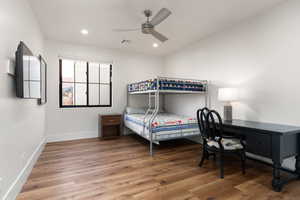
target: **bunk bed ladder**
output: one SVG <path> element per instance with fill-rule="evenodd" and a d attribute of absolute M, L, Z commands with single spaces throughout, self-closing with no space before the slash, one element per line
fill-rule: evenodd
<path fill-rule="evenodd" d="M 143 136 L 144 134 L 145 136 L 145 130 L 148 123 L 150 142 L 150 155 L 153 156 L 153 131 L 152 126 L 153 122 L 157 116 L 159 109 L 160 105 L 159 104 L 160 100 L 159 99 L 159 87 L 160 89 L 159 82 L 159 77 L 157 77 L 156 81 L 156 87 L 154 92 L 153 93 L 149 93 L 149 97 L 148 108 L 144 118 Z M 152 98 L 154 98 L 154 110 L 152 107 Z M 147 119 L 150 114 L 150 116 L 148 120 Z"/>
<path fill-rule="evenodd" d="M 145 114 L 143 121 L 143 130 L 142 134 L 144 138 L 145 136 L 145 130 L 147 126 L 147 118 L 152 112 L 153 114 L 154 109 L 152 107 L 152 100 L 151 98 L 153 97 L 151 93 L 149 93 L 148 96 L 148 108 Z"/>

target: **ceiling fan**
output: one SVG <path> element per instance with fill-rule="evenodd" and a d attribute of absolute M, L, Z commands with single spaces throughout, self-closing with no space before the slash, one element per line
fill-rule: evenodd
<path fill-rule="evenodd" d="M 112 30 L 116 32 L 120 32 L 137 31 L 141 29 L 141 30 L 143 34 L 150 34 L 154 37 L 162 42 L 164 42 L 168 40 L 168 38 L 155 30 L 155 26 L 159 24 L 167 18 L 171 13 L 171 11 L 166 8 L 162 8 L 150 21 L 149 19 L 152 15 L 152 11 L 148 9 L 143 12 L 146 17 L 147 17 L 147 21 L 141 25 L 141 28 L 133 29 L 114 29 Z"/>

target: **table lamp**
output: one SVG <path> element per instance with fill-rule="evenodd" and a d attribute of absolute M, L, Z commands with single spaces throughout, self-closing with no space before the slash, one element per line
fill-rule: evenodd
<path fill-rule="evenodd" d="M 238 93 L 236 88 L 219 88 L 218 93 L 218 100 L 224 102 L 225 102 L 224 109 L 224 121 L 232 121 L 232 107 L 231 103 L 232 101 L 236 101 L 238 97 L 237 93 Z"/>

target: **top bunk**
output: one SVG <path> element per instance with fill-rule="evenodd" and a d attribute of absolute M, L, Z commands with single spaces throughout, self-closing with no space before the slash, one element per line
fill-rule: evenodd
<path fill-rule="evenodd" d="M 147 94 L 151 93 L 172 94 L 198 94 L 205 93 L 207 92 L 208 82 L 207 80 L 186 79 L 180 78 L 160 77 L 156 78 L 129 84 L 127 89 L 129 94 Z"/>

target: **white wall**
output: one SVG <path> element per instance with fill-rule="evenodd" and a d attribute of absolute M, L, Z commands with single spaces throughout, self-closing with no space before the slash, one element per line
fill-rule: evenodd
<path fill-rule="evenodd" d="M 34 16 L 30 7 L 26 0 L 1 0 L 0 13 L 0 92 L 0 163 L 0 177 L 3 179 L 0 182 L 0 199 L 2 199 L 17 178 L 21 171 L 26 165 L 26 163 L 39 145 L 44 139 L 45 110 L 45 106 L 38 106 L 36 100 L 26 100 L 16 98 L 15 91 L 15 86 L 13 78 L 6 73 L 6 64 L 7 58 L 13 58 L 19 41 L 23 40 L 35 54 L 42 53 L 43 47 L 43 39 Z M 11 192 L 14 192 L 14 188 L 11 188 Z"/>
<path fill-rule="evenodd" d="M 234 118 L 280 123 L 300 126 L 300 95 L 299 91 L 300 81 L 299 77 L 300 71 L 300 61 L 299 57 L 300 53 L 300 28 L 299 24 L 300 18 L 300 1 L 296 0 L 290 0 L 264 13 L 264 14 L 243 22 L 238 25 L 213 35 L 172 55 L 168 56 L 165 60 L 165 74 L 171 76 L 188 77 L 192 78 L 207 79 L 211 81 L 211 107 L 218 110 L 222 113 L 222 105 L 217 99 L 217 88 L 230 86 L 240 88 L 241 93 L 241 97 L 240 101 L 233 104 Z M 203 105 L 201 97 L 191 96 L 176 98 L 167 98 L 169 103 L 168 110 L 178 113 L 190 115 L 195 115 L 195 110 Z"/>
<path fill-rule="evenodd" d="M 49 141 L 53 141 L 65 139 L 72 139 L 86 137 L 96 137 L 98 133 L 98 126 L 97 122 L 98 118 L 98 114 L 113 113 L 123 113 L 127 101 L 126 84 L 133 82 L 151 78 L 162 73 L 162 58 L 135 53 L 124 52 L 118 50 L 97 48 L 90 46 L 82 46 L 60 43 L 62 42 L 47 41 L 45 45 L 46 56 L 48 64 L 48 93 L 48 99 L 46 117 L 47 124 L 46 133 Z M 92 61 L 113 61 L 113 94 L 112 96 L 113 100 L 112 107 L 102 108 L 59 108 L 59 56 L 70 58 L 87 60 Z M 133 106 L 137 106 L 141 105 L 140 97 L 136 97 L 138 101 L 132 100 Z"/>

